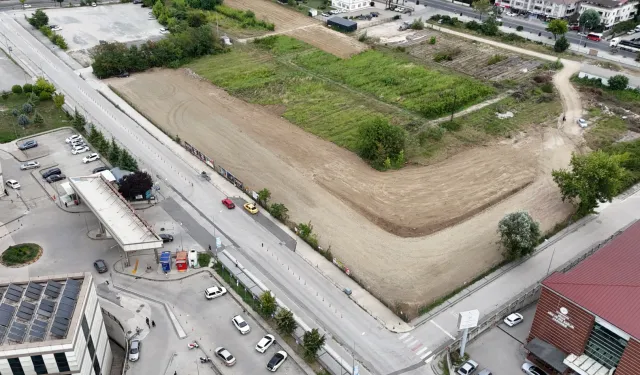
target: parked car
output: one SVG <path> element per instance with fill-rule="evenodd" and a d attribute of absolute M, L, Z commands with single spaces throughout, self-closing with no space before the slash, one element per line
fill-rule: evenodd
<path fill-rule="evenodd" d="M 208 288 L 204 291 L 204 295 L 206 299 L 214 299 L 218 297 L 222 296 L 227 293 L 227 292 L 226 288 L 222 287 L 215 286 Z"/>
<path fill-rule="evenodd" d="M 586 128 L 588 125 L 587 121 L 582 118 L 578 119 L 580 120 L 577 120 L 578 125 L 582 128 Z"/>
<path fill-rule="evenodd" d="M 477 375 L 492 375 L 491 371 L 487 369 L 484 369 L 480 371 Z"/>
<path fill-rule="evenodd" d="M 95 161 L 100 159 L 100 158 L 99 154 L 95 153 L 91 153 L 91 154 L 83 158 L 82 162 L 85 164 L 88 163 Z"/>
<path fill-rule="evenodd" d="M 275 342 L 275 338 L 272 334 L 267 334 L 258 342 L 255 348 L 259 353 L 263 353 Z"/>
<path fill-rule="evenodd" d="M 169 30 L 165 28 L 161 28 L 160 31 L 161 34 L 164 34 L 169 33 Z"/>
<path fill-rule="evenodd" d="M 92 7 L 96 7 L 98 5 L 94 2 L 92 2 L 91 5 Z"/>
<path fill-rule="evenodd" d="M 373 17 L 377 17 L 381 14 L 378 12 L 377 12 L 373 11 L 375 12 L 370 12 L 370 15 Z"/>
<path fill-rule="evenodd" d="M 130 76 L 131 75 L 127 72 L 123 72 L 115 76 L 118 78 L 125 78 Z"/>
<path fill-rule="evenodd" d="M 243 207 L 250 213 L 253 214 L 257 214 L 259 210 L 258 209 L 257 205 L 254 203 L 245 203 Z"/>
<path fill-rule="evenodd" d="M 234 203 L 231 199 L 227 198 L 226 198 L 222 200 L 222 204 L 228 208 L 228 209 L 232 209 L 235 208 L 235 204 Z"/>
<path fill-rule="evenodd" d="M 39 146 L 38 145 L 37 141 L 33 140 L 28 140 L 21 144 L 19 147 L 20 150 L 26 150 L 32 148 Z"/>
<path fill-rule="evenodd" d="M 321 16 L 326 17 L 330 17 L 331 15 L 327 13 L 322 13 Z"/>
<path fill-rule="evenodd" d="M 475 371 L 478 367 L 478 363 L 470 359 L 468 359 L 461 367 L 457 368 L 459 369 L 455 372 L 460 375 L 469 375 L 475 372 Z"/>
<path fill-rule="evenodd" d="M 67 143 L 70 143 L 77 140 L 82 140 L 82 136 L 77 134 L 75 135 L 73 135 L 65 139 L 66 144 Z"/>
<path fill-rule="evenodd" d="M 60 174 L 62 173 L 60 169 L 58 168 L 52 168 L 42 173 L 42 177 L 46 179 L 47 178 L 53 175 Z"/>
<path fill-rule="evenodd" d="M 237 315 L 232 318 L 232 321 L 235 327 L 239 330 L 242 335 L 246 334 L 250 332 L 250 328 L 248 324 L 240 315 Z"/>
<path fill-rule="evenodd" d="M 522 366 L 522 370 L 525 374 L 530 375 L 547 375 L 547 373 L 543 371 L 543 370 L 532 364 L 528 362 L 525 362 Z"/>
<path fill-rule="evenodd" d="M 72 148 L 82 146 L 86 146 L 86 145 L 85 141 L 81 138 L 77 139 L 75 139 L 69 142 L 69 144 L 71 147 Z"/>
<path fill-rule="evenodd" d="M 89 151 L 90 151 L 90 148 L 87 146 L 77 146 L 72 149 L 72 154 L 76 155 L 82 153 Z"/>
<path fill-rule="evenodd" d="M 511 327 L 515 326 L 523 321 L 523 317 L 521 314 L 517 313 L 512 313 L 504 319 L 504 323 Z"/>
<path fill-rule="evenodd" d="M 105 261 L 101 259 L 99 259 L 94 262 L 94 266 L 97 272 L 102 273 L 104 273 L 108 271 L 108 269 L 107 265 Z"/>
<path fill-rule="evenodd" d="M 163 243 L 171 242 L 175 239 L 174 238 L 172 235 L 164 233 L 158 235 L 163 241 Z"/>
<path fill-rule="evenodd" d="M 103 166 L 93 169 L 92 173 L 98 173 L 104 171 L 109 170 L 109 168 L 105 166 Z"/>
<path fill-rule="evenodd" d="M 67 177 L 63 174 L 54 174 L 54 175 L 47 177 L 46 180 L 49 183 L 51 183 L 63 180 Z"/>
<path fill-rule="evenodd" d="M 223 347 L 219 347 L 215 349 L 215 353 L 218 358 L 221 359 L 226 366 L 232 366 L 235 364 L 236 360 L 234 356 L 226 349 Z"/>
<path fill-rule="evenodd" d="M 23 4 L 23 9 L 31 8 L 32 6 L 29 4 Z"/>
<path fill-rule="evenodd" d="M 36 169 L 40 167 L 40 166 L 39 162 L 35 161 L 31 161 L 21 165 L 20 168 L 21 170 Z"/>
<path fill-rule="evenodd" d="M 17 181 L 13 179 L 10 179 L 6 181 L 6 186 L 7 186 L 13 189 L 17 190 L 21 188 L 21 186 Z"/>
<path fill-rule="evenodd" d="M 58 26 L 55 27 L 50 29 L 53 31 L 61 31 L 62 29 L 62 27 Z"/>
<path fill-rule="evenodd" d="M 109 43 L 108 42 L 104 40 L 99 40 L 99 44 L 101 45 L 105 45 Z"/>
<path fill-rule="evenodd" d="M 271 359 L 268 363 L 267 365 L 267 369 L 272 372 L 275 372 L 284 362 L 287 359 L 288 355 L 285 351 L 278 351 Z"/>
<path fill-rule="evenodd" d="M 136 339 L 135 339 L 131 341 L 130 345 L 129 356 L 129 360 L 132 361 L 136 361 L 139 359 L 141 344 L 140 340 Z"/>

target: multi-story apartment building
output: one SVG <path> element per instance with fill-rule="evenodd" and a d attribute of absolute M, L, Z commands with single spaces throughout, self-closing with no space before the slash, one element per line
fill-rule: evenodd
<path fill-rule="evenodd" d="M 339 9 L 347 11 L 355 10 L 365 8 L 369 6 L 370 0 L 332 0 L 332 6 Z"/>
<path fill-rule="evenodd" d="M 600 14 L 602 23 L 608 28 L 618 23 L 634 18 L 637 12 L 638 0 L 583 0 L 580 5 L 579 13 L 582 14 L 585 10 L 592 9 L 596 11 Z"/>
<path fill-rule="evenodd" d="M 598 12 L 601 16 L 602 23 L 608 28 L 618 23 L 634 18 L 640 0 L 497 0 L 494 5 L 504 8 L 508 8 L 519 13 L 526 13 L 530 15 L 542 16 L 548 18 L 557 19 L 570 17 L 576 14 L 580 14 L 588 9 L 592 9 Z"/>
<path fill-rule="evenodd" d="M 553 18 L 563 18 L 572 16 L 577 10 L 579 6 L 579 0 L 500 0 L 495 3 L 498 6 L 505 8 L 510 8 L 521 13 L 524 12 L 535 15 Z"/>
<path fill-rule="evenodd" d="M 61 276 L 39 277 L 23 280 L 13 280 L 6 282 L 0 282 L 0 375 L 65 374 L 96 375 L 109 374 L 111 368 L 112 354 L 97 296 L 90 273 L 80 273 Z"/>

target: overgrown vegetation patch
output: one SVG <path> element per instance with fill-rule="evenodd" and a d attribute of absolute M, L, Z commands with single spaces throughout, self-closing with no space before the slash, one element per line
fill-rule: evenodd
<path fill-rule="evenodd" d="M 1 256 L 0 259 L 3 265 L 7 266 L 12 267 L 29 264 L 33 262 L 39 258 L 42 252 L 41 246 L 33 243 L 24 243 L 11 246 L 4 251 Z"/>

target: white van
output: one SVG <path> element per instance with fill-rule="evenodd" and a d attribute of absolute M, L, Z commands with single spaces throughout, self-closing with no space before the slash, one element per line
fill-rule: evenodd
<path fill-rule="evenodd" d="M 212 286 L 214 287 L 207 288 L 204 292 L 205 298 L 208 299 L 213 299 L 221 296 L 225 294 L 226 294 L 227 290 L 223 287 L 222 287 Z"/>

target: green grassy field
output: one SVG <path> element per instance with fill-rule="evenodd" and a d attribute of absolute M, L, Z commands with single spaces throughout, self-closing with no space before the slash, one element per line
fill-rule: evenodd
<path fill-rule="evenodd" d="M 597 120 L 595 124 L 589 127 L 585 132 L 584 137 L 589 147 L 594 150 L 601 149 L 611 146 L 615 142 L 619 140 L 627 131 L 627 126 L 624 120 L 618 117 L 613 117 L 607 116 Z"/>
<path fill-rule="evenodd" d="M 40 125 L 32 123 L 23 128 L 17 122 L 17 118 L 13 116 L 12 109 L 20 107 L 27 101 L 27 96 L 23 94 L 11 94 L 7 100 L 0 99 L 0 143 L 4 143 L 33 134 L 57 128 L 71 125 L 71 122 L 63 110 L 56 108 L 52 100 L 42 101 L 36 105 L 35 110 L 42 115 L 44 119 L 44 123 Z M 33 119 L 33 113 L 28 118 Z"/>
<path fill-rule="evenodd" d="M 404 55 L 387 51 L 368 51 L 347 60 L 338 59 L 299 41 L 285 37 L 263 39 L 259 44 L 237 45 L 229 53 L 201 58 L 187 66 L 197 73 L 241 99 L 257 104 L 281 106 L 282 116 L 305 130 L 355 152 L 358 127 L 376 117 L 386 117 L 392 124 L 403 127 L 408 133 L 406 156 L 409 161 L 427 164 L 444 156 L 458 152 L 465 147 L 481 144 L 496 138 L 510 135 L 514 130 L 543 122 L 560 113 L 560 101 L 542 102 L 536 94 L 523 101 L 518 101 L 510 97 L 459 119 L 453 124 L 441 124 L 432 129 L 428 124 L 430 118 L 438 118 L 449 113 L 453 104 L 453 95 L 445 95 L 452 86 L 456 88 L 456 109 L 461 109 L 486 99 L 496 92 L 494 88 L 479 81 L 438 67 L 421 65 Z M 498 120 L 494 112 L 514 111 L 515 115 L 512 119 Z"/>

